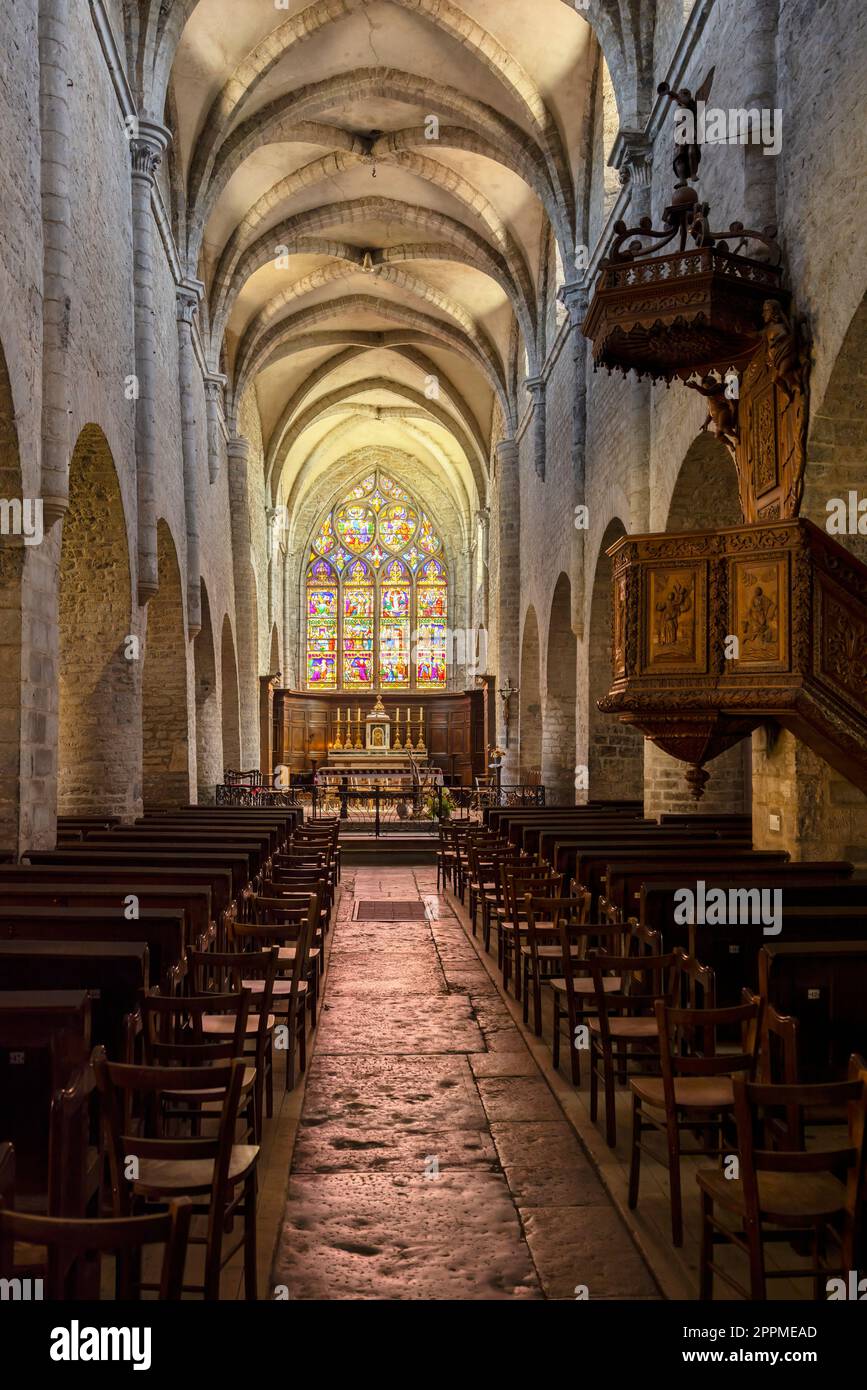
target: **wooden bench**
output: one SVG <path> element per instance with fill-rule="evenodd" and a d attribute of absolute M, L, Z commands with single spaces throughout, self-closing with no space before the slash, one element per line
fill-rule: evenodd
<path fill-rule="evenodd" d="M 84 844 L 80 848 L 72 847 L 42 851 L 29 851 L 24 859 L 32 865 L 81 867 L 89 870 L 91 878 L 105 881 L 104 869 L 117 869 L 128 877 L 130 868 L 141 869 L 149 868 L 159 871 L 163 883 L 175 882 L 174 870 L 213 871 L 215 875 L 229 875 L 229 891 L 225 894 L 220 883 L 215 890 L 215 913 L 229 911 L 238 901 L 248 882 L 249 859 L 246 854 L 172 852 L 129 845 L 115 850 Z M 201 877 L 198 882 L 208 882 L 207 877 Z"/>
<path fill-rule="evenodd" d="M 121 827 L 110 832 L 88 835 L 82 845 L 82 849 L 103 848 L 113 851 L 117 848 L 124 849 L 128 846 L 131 851 L 148 850 L 193 853 L 200 851 L 211 856 L 221 854 L 244 855 L 246 859 L 245 883 L 257 880 L 268 862 L 267 836 L 216 834 L 205 828 L 198 833 L 175 830 L 169 827 L 156 832 L 144 827 Z"/>
<path fill-rule="evenodd" d="M 798 1022 L 798 1062 L 800 1082 L 817 1082 L 846 1078 L 849 1058 L 852 1053 L 863 1054 L 867 1045 L 867 940 L 849 941 L 779 942 L 763 946 L 759 954 L 759 993 L 779 1012 L 794 1015 Z"/>
<path fill-rule="evenodd" d="M 136 1010 L 141 992 L 149 988 L 149 966 L 148 949 L 145 941 L 70 941 L 19 939 L 0 939 L 0 989 L 9 992 L 31 989 L 37 992 L 87 989 L 92 1001 L 91 1028 L 93 1044 L 103 1044 L 113 1060 L 121 1060 L 124 1054 L 125 1032 L 124 1019 Z"/>
<path fill-rule="evenodd" d="M 0 909 L 0 940 L 39 940 L 61 942 L 143 942 L 148 946 L 151 982 L 159 985 L 161 992 L 171 995 L 179 991 L 186 972 L 186 953 L 188 945 L 196 949 L 194 942 L 187 937 L 186 918 L 183 909 L 141 909 L 137 918 L 129 921 L 120 908 L 64 908 L 54 905 L 15 907 L 3 905 Z"/>
<path fill-rule="evenodd" d="M 140 907 L 183 907 L 188 914 L 190 941 L 202 940 L 204 948 L 215 939 L 217 924 L 232 904 L 232 878 L 230 870 L 175 869 L 169 874 L 156 868 L 138 867 L 134 870 L 104 867 L 99 873 L 99 882 L 95 882 L 96 875 L 91 867 L 21 864 L 0 867 L 0 903 L 25 906 L 30 902 L 55 902 L 61 906 L 73 905 L 112 906 L 120 904 L 131 894 L 139 898 Z"/>
<path fill-rule="evenodd" d="M 48 1186 L 48 1139 L 51 1098 L 57 1091 L 67 1087 L 76 1071 L 87 1066 L 91 1048 L 91 1001 L 86 989 L 55 991 L 0 991 L 0 1141 L 12 1141 L 17 1155 L 16 1198 L 45 1194 Z"/>

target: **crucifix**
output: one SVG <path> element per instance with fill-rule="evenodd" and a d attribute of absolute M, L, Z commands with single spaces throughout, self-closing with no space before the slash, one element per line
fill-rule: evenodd
<path fill-rule="evenodd" d="M 511 681 L 511 677 L 508 677 L 505 684 L 500 688 L 499 692 L 500 696 L 503 701 L 503 710 L 505 741 L 506 748 L 509 748 L 509 733 L 511 706 L 511 700 L 513 696 L 519 694 L 519 688 L 512 685 Z"/>

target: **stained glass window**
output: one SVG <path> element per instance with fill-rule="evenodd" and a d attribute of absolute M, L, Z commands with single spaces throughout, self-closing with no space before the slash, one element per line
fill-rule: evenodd
<path fill-rule="evenodd" d="M 306 601 L 307 653 L 307 685 L 314 689 L 337 689 L 338 586 L 336 573 L 324 559 L 314 559 L 308 567 Z"/>
<path fill-rule="evenodd" d="M 447 615 L 447 584 L 443 567 L 437 559 L 431 559 L 421 567 L 417 587 L 417 626 L 416 683 L 419 688 L 434 688 L 446 686 Z"/>
<path fill-rule="evenodd" d="M 433 520 L 393 478 L 377 469 L 357 482 L 321 520 L 311 539 L 307 574 L 306 659 L 307 688 L 354 691 L 445 688 L 447 680 L 448 573 L 445 566 L 442 541 Z"/>

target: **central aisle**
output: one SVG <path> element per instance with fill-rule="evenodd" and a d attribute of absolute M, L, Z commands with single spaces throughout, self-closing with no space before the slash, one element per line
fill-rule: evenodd
<path fill-rule="evenodd" d="M 273 1283 L 286 1286 L 290 1299 L 572 1299 L 583 1284 L 592 1298 L 658 1298 L 655 1285 L 447 898 L 436 893 L 433 867 L 346 870 L 324 999 L 291 1170 L 287 1207 L 275 1259 Z M 386 899 L 425 904 L 427 919 L 412 921 L 355 921 L 354 904 Z"/>

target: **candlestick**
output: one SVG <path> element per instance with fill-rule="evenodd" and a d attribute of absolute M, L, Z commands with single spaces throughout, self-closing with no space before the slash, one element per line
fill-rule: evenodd
<path fill-rule="evenodd" d="M 337 726 L 336 733 L 336 737 L 331 747 L 336 750 L 341 750 L 343 746 L 341 732 L 341 712 L 340 707 L 337 707 L 337 715 L 336 720 Z"/>
<path fill-rule="evenodd" d="M 364 747 L 361 738 L 361 708 L 359 705 L 357 709 L 356 736 L 355 749 L 360 750 Z"/>
<path fill-rule="evenodd" d="M 400 712 L 399 707 L 396 707 L 395 715 L 394 741 L 392 746 L 395 751 L 400 750 L 402 746 L 400 738 Z"/>

